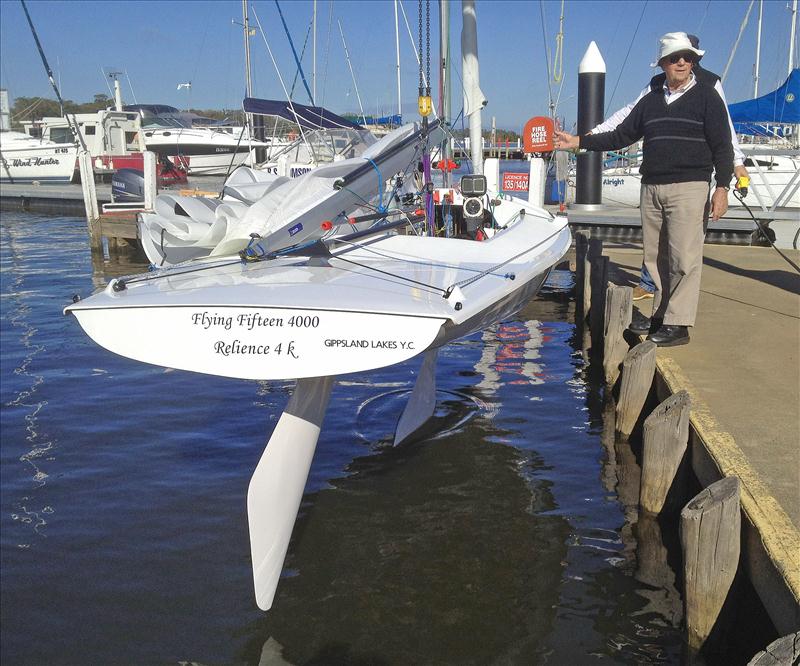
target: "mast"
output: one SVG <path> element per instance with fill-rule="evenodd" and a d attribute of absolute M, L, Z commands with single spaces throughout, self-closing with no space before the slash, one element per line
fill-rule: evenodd
<path fill-rule="evenodd" d="M 798 8 L 798 0 L 793 0 L 791 12 L 792 11 L 791 27 L 789 43 L 788 71 L 786 76 L 790 76 L 795 65 L 794 62 L 794 53 L 796 34 L 796 27 Z"/>
<path fill-rule="evenodd" d="M 252 97 L 251 64 L 249 40 L 250 33 L 248 13 L 247 10 L 247 0 L 242 0 L 243 19 L 244 29 L 244 40 L 245 62 L 246 90 L 246 97 Z"/>
<path fill-rule="evenodd" d="M 447 167 L 451 160 L 450 136 L 447 130 L 450 125 L 451 100 L 450 65 L 450 47 L 449 36 L 450 32 L 449 5 L 449 0 L 440 0 L 440 84 L 439 88 L 440 100 L 440 120 L 445 130 L 445 136 L 440 149 L 440 158 L 443 163 L 443 187 L 449 187 L 451 182 L 451 173 Z"/>
<path fill-rule="evenodd" d="M 758 98 L 759 75 L 760 69 L 760 57 L 761 45 L 762 27 L 763 5 L 763 0 L 759 0 L 759 9 L 757 34 L 756 55 L 754 73 L 754 90 L 753 97 Z"/>
<path fill-rule="evenodd" d="M 488 102 L 480 88 L 477 35 L 477 20 L 475 6 L 475 0 L 462 0 L 462 29 L 461 40 L 462 62 L 464 94 L 464 115 L 469 117 L 470 149 L 474 173 L 483 174 L 483 157 L 481 112 Z"/>
<path fill-rule="evenodd" d="M 402 118 L 401 89 L 400 51 L 399 40 L 398 2 L 398 0 L 394 0 L 395 35 L 396 39 L 396 67 L 398 115 Z"/>
<path fill-rule="evenodd" d="M 317 98 L 316 87 L 316 35 L 317 13 L 317 0 L 313 0 L 312 36 L 312 96 L 316 103 Z"/>

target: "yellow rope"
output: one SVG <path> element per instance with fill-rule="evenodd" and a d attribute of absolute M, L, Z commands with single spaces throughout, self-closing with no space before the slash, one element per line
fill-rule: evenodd
<path fill-rule="evenodd" d="M 553 80 L 557 83 L 561 81 L 563 77 L 563 39 L 564 35 L 563 31 L 564 11 L 564 0 L 561 1 L 561 11 L 559 28 L 559 32 L 555 38 L 555 50 L 553 66 Z"/>

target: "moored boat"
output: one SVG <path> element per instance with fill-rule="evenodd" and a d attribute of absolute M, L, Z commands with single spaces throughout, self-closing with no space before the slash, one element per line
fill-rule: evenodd
<path fill-rule="evenodd" d="M 75 174 L 78 145 L 74 143 L 58 143 L 47 140 L 34 138 L 24 133 L 13 131 L 0 132 L 0 182 L 7 183 L 71 183 Z"/>

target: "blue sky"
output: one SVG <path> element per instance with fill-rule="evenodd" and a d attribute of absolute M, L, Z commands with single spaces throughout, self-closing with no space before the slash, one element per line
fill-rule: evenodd
<path fill-rule="evenodd" d="M 124 101 L 210 108 L 239 107 L 244 93 L 244 61 L 242 29 L 241 1 L 29 0 L 28 7 L 64 97 L 83 102 L 108 89 L 101 69 L 122 71 Z M 558 111 L 569 127 L 576 117 L 577 66 L 591 40 L 596 41 L 607 63 L 606 105 L 611 112 L 634 97 L 655 71 L 648 66 L 654 58 L 659 35 L 680 29 L 700 35 L 706 67 L 722 75 L 749 4 L 748 0 L 628 0 L 566 0 L 564 7 L 563 80 Z M 547 73 L 545 40 L 552 55 L 562 2 L 550 0 L 477 0 L 481 86 L 489 102 L 482 120 L 487 128 L 495 115 L 498 127 L 519 131 L 527 118 L 548 112 L 548 80 L 555 98 L 560 88 Z M 397 107 L 393 2 L 386 0 L 317 0 L 317 102 L 337 112 L 358 112 L 359 107 L 337 22 L 341 23 L 365 113 L 393 113 Z M 0 83 L 12 96 L 53 96 L 21 8 L 17 0 L 0 0 Z M 766 0 L 763 11 L 760 93 L 771 91 L 786 79 L 791 15 L 787 0 Z M 724 84 L 729 103 L 752 97 L 758 6 L 756 2 Z M 286 86 L 290 87 L 296 69 L 274 0 L 250 2 L 252 25 L 258 15 Z M 261 33 L 250 39 L 255 97 L 285 98 Z M 400 14 L 402 100 L 405 119 L 416 119 L 418 72 L 412 45 Z M 312 0 L 281 0 L 281 8 L 299 53 L 312 19 Z M 454 63 L 460 71 L 461 2 L 451 1 L 451 46 Z M 433 90 L 437 91 L 436 64 L 438 56 L 438 1 L 431 0 Z M 416 41 L 418 2 L 405 0 L 403 5 Z M 311 39 L 302 62 L 309 84 L 312 70 Z M 309 102 L 298 78 L 293 99 Z M 456 111 L 461 108 L 459 89 L 454 87 L 453 102 Z M 191 80 L 191 92 L 176 85 Z M 452 79 L 460 85 L 459 70 Z"/>

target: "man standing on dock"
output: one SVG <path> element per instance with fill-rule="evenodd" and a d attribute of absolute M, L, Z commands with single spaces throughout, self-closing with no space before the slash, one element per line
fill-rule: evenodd
<path fill-rule="evenodd" d="M 714 88 L 698 80 L 692 71 L 693 65 L 705 52 L 693 47 L 685 32 L 667 33 L 660 39 L 657 65 L 665 71 L 665 82 L 662 90 L 652 90 L 642 98 L 614 131 L 578 137 L 564 132 L 555 132 L 555 149 L 618 150 L 644 138 L 640 203 L 645 265 L 653 277 L 656 288 L 649 339 L 663 347 L 689 343 L 688 327 L 694 326 L 699 296 L 704 238 L 704 221 L 708 213 L 709 181 L 714 170 L 716 187 L 711 198 L 710 216 L 717 221 L 727 210 L 727 198 L 733 171 L 733 150 L 725 105 Z"/>
<path fill-rule="evenodd" d="M 635 100 L 615 112 L 606 120 L 590 130 L 591 135 L 614 130 L 624 120 L 639 101 L 652 90 L 660 90 L 664 88 L 666 74 L 663 72 L 652 77 L 650 81 Z M 738 140 L 729 112 L 728 121 L 730 131 L 734 157 L 734 174 L 737 180 L 737 189 L 739 181 L 748 182 L 749 175 L 745 165 L 746 158 L 739 146 Z M 714 87 L 725 105 L 727 110 L 727 103 L 721 81 L 721 77 L 713 72 L 702 67 L 699 55 L 692 68 L 692 72 L 699 81 Z M 642 266 L 640 282 L 633 292 L 633 301 L 654 297 L 655 286 L 648 270 L 644 264 Z M 699 48 L 699 38 L 691 34 L 686 34 L 694 50 Z M 638 333 L 646 333 L 647 330 L 631 329 Z"/>

